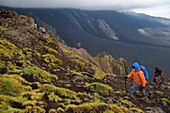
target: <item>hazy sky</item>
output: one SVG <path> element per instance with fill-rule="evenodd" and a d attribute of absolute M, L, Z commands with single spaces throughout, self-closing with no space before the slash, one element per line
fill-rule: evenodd
<path fill-rule="evenodd" d="M 25 7 L 30 8 L 41 8 L 39 7 L 47 8 L 51 7 L 52 8 L 76 8 L 90 10 L 116 10 L 121 11 L 123 10 L 128 11 L 132 11 L 140 13 L 142 13 L 154 16 L 159 16 L 163 17 L 170 18 L 170 0 L 0 0 L 0 4 L 4 6 L 16 7 L 20 7 L 25 8 Z"/>

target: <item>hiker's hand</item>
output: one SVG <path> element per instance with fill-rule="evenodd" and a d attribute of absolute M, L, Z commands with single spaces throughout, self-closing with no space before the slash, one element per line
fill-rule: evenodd
<path fill-rule="evenodd" d="M 141 85 L 139 87 L 140 92 L 141 91 L 145 88 L 145 87 Z"/>
<path fill-rule="evenodd" d="M 128 77 L 126 76 L 124 77 L 125 81 Z"/>

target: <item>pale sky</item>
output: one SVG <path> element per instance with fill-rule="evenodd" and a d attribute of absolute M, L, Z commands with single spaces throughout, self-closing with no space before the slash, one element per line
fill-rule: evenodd
<path fill-rule="evenodd" d="M 26 8 L 76 8 L 88 10 L 110 10 L 127 11 L 134 11 L 134 12 L 147 14 L 153 16 L 157 16 L 161 17 L 170 18 L 170 0 L 0 0 L 0 5 L 5 6 L 15 7 Z"/>

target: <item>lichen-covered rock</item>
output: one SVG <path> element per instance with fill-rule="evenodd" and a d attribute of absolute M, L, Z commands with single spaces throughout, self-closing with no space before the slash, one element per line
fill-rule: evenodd
<path fill-rule="evenodd" d="M 104 52 L 101 53 L 96 56 L 96 59 L 99 63 L 100 64 L 103 71 L 109 74 L 115 74 L 121 76 L 122 76 L 126 75 L 130 72 L 131 68 L 130 64 L 127 62 L 122 58 L 116 60 L 110 55 Z"/>

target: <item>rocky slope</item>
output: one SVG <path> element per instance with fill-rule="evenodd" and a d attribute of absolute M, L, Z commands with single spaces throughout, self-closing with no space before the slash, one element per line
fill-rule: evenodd
<path fill-rule="evenodd" d="M 151 113 L 162 112 L 170 112 L 170 96 L 169 98 L 170 90 L 170 80 L 164 76 L 160 77 L 161 85 L 156 85 L 153 83 L 148 83 L 146 90 L 148 94 L 149 100 L 140 101 L 140 92 L 135 93 L 136 99 L 130 100 L 126 97 L 126 93 L 124 87 L 124 82 L 119 74 L 125 74 L 126 70 L 123 59 L 115 60 L 109 55 L 99 56 L 97 61 L 82 49 L 78 51 L 57 42 L 55 39 L 51 38 L 44 28 L 37 28 L 32 18 L 27 16 L 17 14 L 17 13 L 4 10 L 0 10 L 0 82 L 0 112 L 23 113 L 27 112 L 44 113 L 73 113 L 71 112 L 80 113 L 86 113 L 91 112 L 98 113 L 102 112 L 107 113 L 111 113 L 115 112 L 122 113 L 147 112 Z M 117 77 L 112 74 L 106 75 L 107 72 L 116 73 Z M 109 65 L 105 65 L 104 59 L 108 60 Z M 132 82 L 129 81 L 127 85 L 129 89 Z M 104 68 L 109 68 L 108 70 Z"/>

